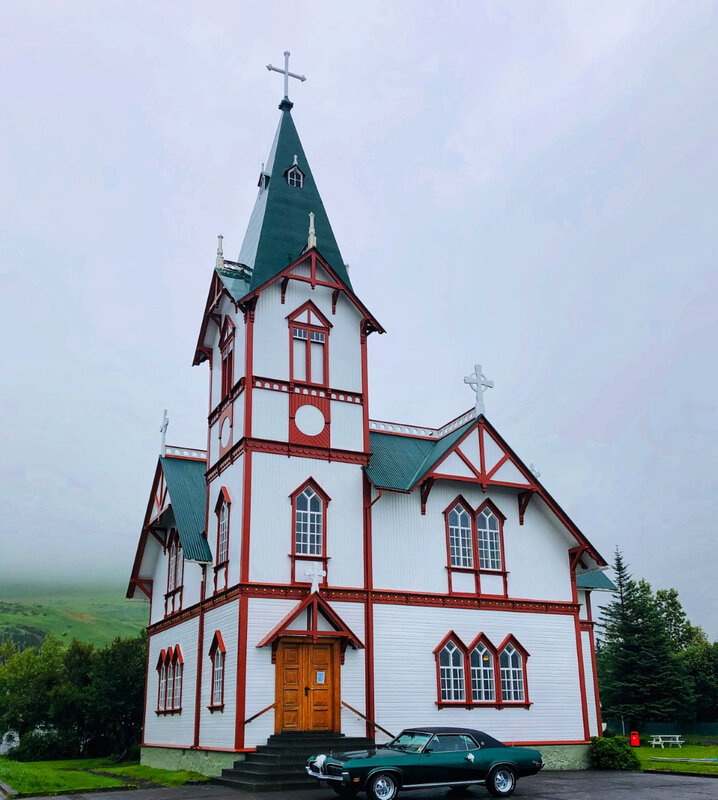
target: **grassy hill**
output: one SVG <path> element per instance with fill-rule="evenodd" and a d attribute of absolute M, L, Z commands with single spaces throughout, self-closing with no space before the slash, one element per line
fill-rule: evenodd
<path fill-rule="evenodd" d="M 9 638 L 22 647 L 40 644 L 47 634 L 52 634 L 68 643 L 74 638 L 103 647 L 116 636 L 127 637 L 136 635 L 148 623 L 148 603 L 128 600 L 124 597 L 125 587 L 91 586 L 51 587 L 47 586 L 8 585 L 0 586 L 0 641 Z"/>

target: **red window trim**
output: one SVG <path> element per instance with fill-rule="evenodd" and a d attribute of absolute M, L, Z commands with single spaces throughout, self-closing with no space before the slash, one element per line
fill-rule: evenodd
<path fill-rule="evenodd" d="M 479 569 L 482 574 L 500 574 L 504 575 L 504 593 L 506 593 L 506 575 L 507 575 L 505 559 L 504 534 L 503 530 L 506 517 L 490 499 L 486 499 L 476 510 L 474 517 L 474 522 L 476 534 L 477 552 L 477 558 L 476 563 Z M 500 567 L 498 570 L 481 567 L 478 555 L 478 516 L 487 508 L 497 517 L 499 530 L 500 560 Z"/>
<path fill-rule="evenodd" d="M 481 631 L 468 647 L 467 647 L 459 636 L 451 629 L 433 651 L 436 664 L 437 696 L 436 705 L 439 709 L 446 708 L 494 708 L 498 709 L 519 707 L 529 709 L 532 704 L 529 697 L 527 670 L 527 661 L 530 655 L 513 634 L 508 634 L 499 647 L 494 646 L 490 639 Z M 449 641 L 453 642 L 462 653 L 463 659 L 465 690 L 465 701 L 448 701 L 442 699 L 441 688 L 440 653 Z M 494 662 L 495 701 L 474 701 L 471 682 L 471 674 L 470 655 L 479 643 L 484 643 L 493 656 Z M 500 666 L 500 654 L 508 644 L 512 644 L 522 656 L 522 663 L 524 687 L 524 701 L 506 701 L 502 700 Z"/>
<path fill-rule="evenodd" d="M 303 561 L 322 561 L 324 571 L 328 573 L 327 565 L 330 558 L 327 554 L 327 524 L 328 506 L 331 501 L 330 497 L 321 487 L 312 476 L 311 476 L 289 495 L 291 503 L 291 547 L 289 555 L 291 562 L 291 584 L 305 584 L 310 583 L 303 574 L 299 580 L 296 574 L 296 563 Z M 304 491 L 307 487 L 311 487 L 319 497 L 322 503 L 322 551 L 320 555 L 313 555 L 296 552 L 296 500 Z M 324 575 L 320 585 L 326 586 L 328 575 Z"/>
<path fill-rule="evenodd" d="M 158 716 L 163 715 L 168 715 L 181 714 L 182 710 L 182 700 L 184 691 L 183 668 L 184 662 L 180 647 L 177 643 L 174 647 L 170 646 L 167 650 L 162 649 L 159 655 L 156 667 L 158 674 L 157 706 L 155 712 Z M 165 691 L 164 702 L 161 703 L 162 698 L 161 693 L 162 689 L 161 674 L 162 668 L 165 668 L 165 676 L 169 667 L 173 668 L 173 688 L 171 701 L 171 705 L 167 706 L 167 682 L 165 677 Z M 175 706 L 174 703 L 176 679 L 178 670 L 181 677 L 179 705 Z"/>
<path fill-rule="evenodd" d="M 446 564 L 449 594 L 470 594 L 465 592 L 456 592 L 453 587 L 452 572 L 474 574 L 474 593 L 480 595 L 480 582 L 478 564 L 478 541 L 476 523 L 476 515 L 472 507 L 460 493 L 452 501 L 443 511 L 445 527 L 447 558 Z M 457 504 L 462 506 L 469 516 L 473 567 L 461 567 L 453 566 L 451 562 L 451 555 L 449 523 L 449 514 L 455 508 Z"/>
<path fill-rule="evenodd" d="M 165 547 L 165 552 L 168 556 L 165 602 L 164 614 L 165 618 L 177 613 L 182 610 L 184 568 L 184 555 L 177 529 L 172 528 Z M 171 560 L 169 557 L 170 550 L 173 545 L 176 547 L 175 568 L 175 584 L 173 589 L 170 589 L 170 572 Z"/>
<path fill-rule="evenodd" d="M 216 630 L 208 653 L 211 663 L 210 702 L 207 708 L 212 712 L 218 711 L 222 712 L 224 708 L 224 694 L 226 674 L 226 648 L 220 631 Z M 215 663 L 215 655 L 218 649 L 223 654 L 221 696 L 221 703 L 213 703 L 214 695 Z"/>
<path fill-rule="evenodd" d="M 289 374 L 291 383 L 329 388 L 329 336 L 332 325 L 312 301 L 307 301 L 288 316 L 287 315 L 289 336 Z M 311 380 L 311 332 L 323 333 L 325 337 L 323 352 L 323 380 L 319 382 Z M 294 338 L 293 333 L 295 328 L 307 331 L 305 362 L 306 370 L 304 379 L 295 378 L 294 367 Z M 316 325 L 302 321 L 296 319 L 308 311 L 316 316 L 322 324 Z"/>
<path fill-rule="evenodd" d="M 219 346 L 221 361 L 221 401 L 232 391 L 234 385 L 234 363 L 235 341 L 235 326 L 229 316 L 225 316 L 225 319 L 220 337 Z"/>
<path fill-rule="evenodd" d="M 217 501 L 215 505 L 215 513 L 217 517 L 217 529 L 216 540 L 214 574 L 214 594 L 226 590 L 228 586 L 229 547 L 230 541 L 231 519 L 231 499 L 228 491 L 226 487 L 222 486 L 219 491 Z M 223 562 L 219 562 L 220 544 L 221 510 L 224 503 L 227 505 L 227 557 Z M 224 568 L 224 586 L 220 585 L 221 581 L 220 574 Z"/>

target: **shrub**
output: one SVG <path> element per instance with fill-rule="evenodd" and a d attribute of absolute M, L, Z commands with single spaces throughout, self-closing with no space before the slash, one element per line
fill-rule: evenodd
<path fill-rule="evenodd" d="M 12 760 L 23 762 L 33 761 L 66 759 L 79 757 L 79 753 L 73 740 L 69 740 L 59 732 L 34 730 L 24 734 L 17 745 L 8 751 L 7 756 Z"/>
<path fill-rule="evenodd" d="M 596 769 L 619 770 L 637 770 L 641 766 L 636 754 L 625 737 L 621 736 L 613 736 L 608 738 L 592 737 L 589 752 L 592 765 Z"/>

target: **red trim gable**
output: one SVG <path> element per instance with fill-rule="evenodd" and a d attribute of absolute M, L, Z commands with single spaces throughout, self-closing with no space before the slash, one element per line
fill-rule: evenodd
<path fill-rule="evenodd" d="M 215 652 L 219 649 L 222 653 L 226 653 L 226 648 L 220 631 L 216 630 L 214 634 L 208 655 L 213 658 Z"/>
<path fill-rule="evenodd" d="M 257 649 L 270 644 L 274 645 L 279 639 L 285 636 L 293 636 L 310 637 L 315 641 L 320 637 L 329 636 L 343 639 L 345 645 L 350 644 L 356 649 L 363 649 L 364 645 L 331 607 L 327 601 L 316 592 L 306 597 L 257 644 Z M 288 628 L 304 611 L 308 611 L 308 625 L 304 630 Z M 334 631 L 320 630 L 317 626 L 319 613 L 321 613 L 333 627 Z"/>
<path fill-rule="evenodd" d="M 555 516 L 594 560 L 598 566 L 608 566 L 606 562 L 581 531 L 483 415 L 482 415 L 428 471 L 419 476 L 409 490 L 413 492 L 419 484 L 437 479 L 463 481 L 480 485 L 485 492 L 489 485 L 503 486 L 521 490 L 518 495 L 519 513 L 521 524 L 531 496 L 537 494 Z M 457 474 L 440 470 L 452 454 L 461 460 L 462 465 L 473 475 Z M 515 470 L 513 474 L 504 468 L 507 464 Z M 479 440 L 475 444 L 470 441 L 472 436 Z M 492 507 L 503 521 L 504 516 Z"/>
<path fill-rule="evenodd" d="M 315 304 L 310 300 L 308 300 L 288 315 L 286 317 L 290 325 L 295 322 L 302 325 L 306 325 L 310 327 L 319 328 L 323 327 L 328 328 L 334 327 Z M 302 320 L 298 318 L 308 310 L 310 314 L 309 320 Z M 311 321 L 312 314 L 320 321 L 319 325 Z"/>
<path fill-rule="evenodd" d="M 344 293 L 350 301 L 361 313 L 370 324 L 368 332 L 375 331 L 379 333 L 386 332 L 383 328 L 353 292 L 341 280 L 330 266 L 316 249 L 312 248 L 282 270 L 255 289 L 241 300 L 242 304 L 246 303 L 249 299 L 258 295 L 270 285 L 278 281 L 283 281 L 286 287 L 286 281 L 291 279 L 309 283 L 313 286 L 323 285 Z M 293 273 L 294 268 L 308 261 L 310 265 L 310 277 L 303 276 Z M 316 279 L 316 265 L 322 266 L 331 278 L 331 283 Z"/>

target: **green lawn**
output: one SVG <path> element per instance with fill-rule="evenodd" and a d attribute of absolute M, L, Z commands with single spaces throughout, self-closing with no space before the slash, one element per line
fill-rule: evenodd
<path fill-rule="evenodd" d="M 134 788 L 140 780 L 166 786 L 181 786 L 189 780 L 207 780 L 207 778 L 197 773 L 183 771 L 170 771 L 141 766 L 138 762 L 128 762 L 116 764 L 105 758 L 21 763 L 9 760 L 5 757 L 0 757 L 0 781 L 4 782 L 23 795 L 58 793 L 113 787 Z M 86 770 L 94 770 L 106 773 L 111 773 L 112 777 L 91 774 Z"/>
<path fill-rule="evenodd" d="M 687 744 L 679 748 L 675 747 L 666 748 L 644 746 L 634 749 L 641 763 L 642 769 L 646 769 L 679 772 L 689 772 L 718 775 L 718 746 L 712 745 Z M 717 759 L 713 762 L 675 761 L 652 760 L 664 758 L 669 759 Z"/>

